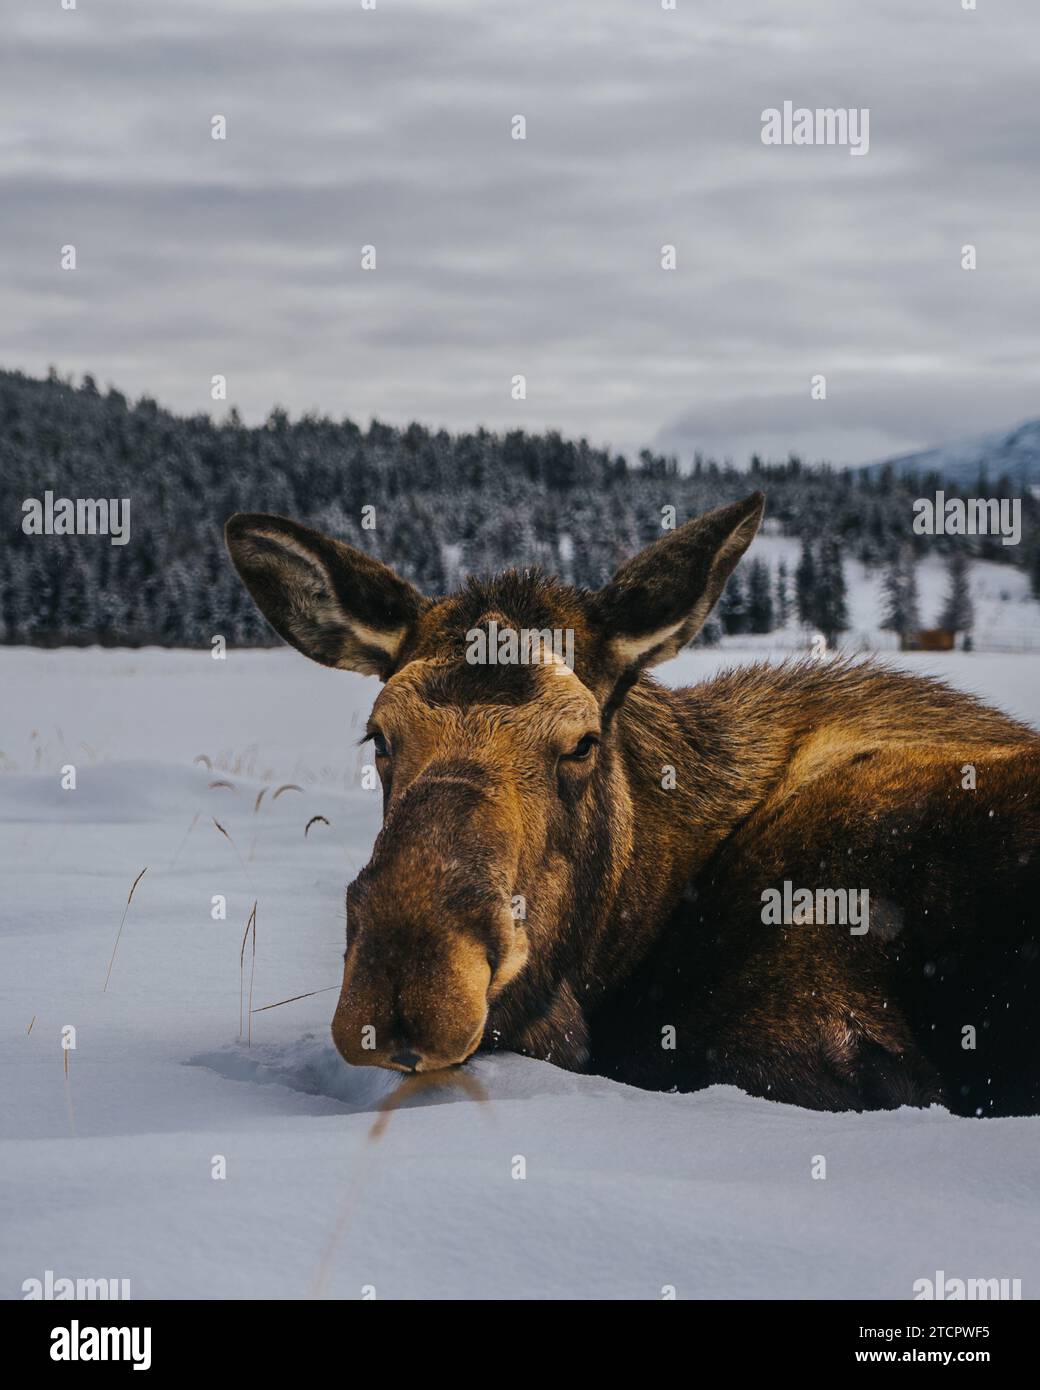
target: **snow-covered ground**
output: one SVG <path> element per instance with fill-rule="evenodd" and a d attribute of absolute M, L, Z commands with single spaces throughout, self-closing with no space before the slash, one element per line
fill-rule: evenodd
<path fill-rule="evenodd" d="M 911 1297 L 918 1278 L 1021 1278 L 1024 1298 L 1040 1292 L 1040 1119 L 963 1120 L 940 1111 L 821 1116 L 719 1088 L 694 1095 L 654 1095 L 517 1057 L 480 1060 L 468 1068 L 487 1098 L 456 1087 L 422 1093 L 392 1113 L 380 1138 L 372 1137 L 379 1102 L 394 1086 L 387 1074 L 343 1065 L 327 1037 L 341 967 L 343 886 L 366 858 L 379 821 L 379 794 L 360 789 L 358 735 L 377 683 L 313 666 L 293 652 L 121 652 L 0 649 L 0 903 L 0 1295 L 17 1298 L 32 1277 L 129 1278 L 133 1297 L 382 1297 L 660 1298 L 670 1285 L 679 1297 Z M 894 657 L 913 669 L 932 670 L 1040 723 L 1040 656 L 953 654 Z M 674 684 L 699 679 L 742 653 L 717 649 L 688 652 L 660 673 Z M 252 1045 L 238 1035 L 251 986 L 253 1007 L 327 990 L 251 1016 Z M 103 987 L 131 883 L 145 867 L 126 915 L 106 992 Z M 243 930 L 255 900 L 256 933 L 240 970 Z M 66 1076 L 62 1029 L 76 1028 Z M 61 788 L 62 769 L 73 765 L 76 789 Z M 216 896 L 227 899 L 226 921 L 212 916 Z M 819 1155 L 826 1159 L 826 1180 L 811 1176 Z"/>

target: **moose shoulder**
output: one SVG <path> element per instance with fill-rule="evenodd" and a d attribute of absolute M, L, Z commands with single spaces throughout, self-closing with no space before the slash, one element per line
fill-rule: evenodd
<path fill-rule="evenodd" d="M 319 662 L 376 675 L 383 681 L 366 729 L 383 787 L 383 823 L 369 862 L 348 889 L 344 980 L 331 1031 L 346 1061 L 417 1072 L 460 1064 L 480 1048 L 506 1048 L 645 1087 L 690 1090 L 718 1082 L 818 1109 L 873 1108 L 938 1101 L 963 1114 L 1006 1114 L 1040 1110 L 1040 1026 L 1037 1021 L 1038 737 L 1030 728 L 943 685 L 867 663 L 802 662 L 738 669 L 692 689 L 666 690 L 645 672 L 691 641 L 756 532 L 764 503 L 760 493 L 687 522 L 630 560 L 600 592 L 585 593 L 527 571 L 471 582 L 450 597 L 427 598 L 375 559 L 282 517 L 234 516 L 226 529 L 230 555 L 263 614 L 286 640 Z M 566 633 L 566 662 L 554 637 Z"/>

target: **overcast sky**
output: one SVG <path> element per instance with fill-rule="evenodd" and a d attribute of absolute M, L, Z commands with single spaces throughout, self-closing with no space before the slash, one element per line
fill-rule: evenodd
<path fill-rule="evenodd" d="M 743 463 L 751 451 L 857 463 L 1040 416 L 1040 2 L 979 0 L 976 13 L 948 0 L 680 0 L 667 12 L 658 0 L 404 0 L 268 3 L 263 0 L 87 0 L 0 0 L 0 365 L 40 373 L 50 364 L 185 411 L 214 411 L 209 379 L 220 372 L 246 419 L 261 420 L 272 406 L 446 427 L 552 427 L 630 452 L 648 444 L 689 458 L 696 447 Z M 763 145 L 762 111 L 788 100 L 797 106 L 869 108 L 870 149 L 862 158 L 841 147 Z M 977 245 L 978 270 L 961 270 L 962 244 Z M 62 245 L 76 245 L 78 269 L 59 269 Z M 812 374 L 826 375 L 827 400 L 810 400 Z M 662 244 L 676 245 L 678 269 L 660 269 Z M 513 374 L 527 376 L 527 401 L 510 399 Z M 209 138 L 214 114 L 227 117 L 227 141 Z M 361 270 L 363 244 L 376 245 L 377 270 Z M 515 114 L 527 118 L 527 140 L 510 137 Z"/>

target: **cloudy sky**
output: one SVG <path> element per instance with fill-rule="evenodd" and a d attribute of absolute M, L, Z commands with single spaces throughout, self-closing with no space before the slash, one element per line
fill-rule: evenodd
<path fill-rule="evenodd" d="M 272 407 L 450 427 L 552 427 L 630 452 L 648 444 L 690 457 L 696 447 L 743 463 L 751 450 L 855 463 L 1040 416 L 1040 3 L 1028 0 L 904 0 L 674 0 L 488 0 L 337 0 L 75 0 L 0 0 L 6 71 L 0 90 L 0 365 L 40 373 L 50 364 L 188 412 L 211 410 L 210 377 L 226 374 L 230 399 L 252 421 Z M 763 109 L 795 106 L 869 108 L 870 150 L 861 158 L 840 147 L 769 147 L 761 142 Z M 977 245 L 978 269 L 961 270 L 962 244 Z M 809 399 L 813 374 L 826 375 L 827 400 Z M 60 270 L 60 247 L 76 246 L 77 270 Z M 676 245 L 677 270 L 659 268 L 663 244 Z M 213 115 L 227 117 L 227 141 L 210 139 Z M 361 270 L 362 245 L 376 245 L 377 270 Z M 526 375 L 527 400 L 511 400 L 511 377 Z M 511 119 L 526 117 L 527 140 L 511 139 Z"/>

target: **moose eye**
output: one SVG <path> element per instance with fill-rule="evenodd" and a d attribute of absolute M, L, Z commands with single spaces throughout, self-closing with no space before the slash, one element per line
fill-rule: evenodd
<path fill-rule="evenodd" d="M 578 761 L 587 759 L 600 740 L 593 734 L 585 734 L 573 749 L 562 756 L 568 760 Z"/>
<path fill-rule="evenodd" d="M 377 757 L 391 757 L 391 752 L 389 744 L 384 734 L 377 730 L 372 732 L 370 737 Z"/>

